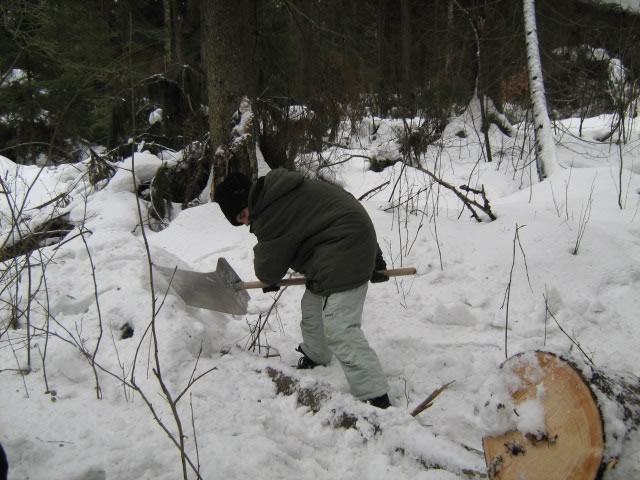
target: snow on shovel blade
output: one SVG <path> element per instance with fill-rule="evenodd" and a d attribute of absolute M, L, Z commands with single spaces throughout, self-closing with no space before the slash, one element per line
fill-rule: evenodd
<path fill-rule="evenodd" d="M 188 305 L 205 309 L 238 315 L 247 313 L 248 302 L 250 297 L 246 290 L 237 290 L 234 285 L 242 282 L 238 275 L 224 258 L 219 258 L 215 272 L 198 272 L 163 266 L 154 264 L 154 268 L 164 276 L 174 290 L 183 300 Z"/>

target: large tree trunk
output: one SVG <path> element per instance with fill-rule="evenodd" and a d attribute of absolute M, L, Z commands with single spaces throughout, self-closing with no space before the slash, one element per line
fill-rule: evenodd
<path fill-rule="evenodd" d="M 604 432 L 603 421 L 594 395 L 580 373 L 568 362 L 552 354 L 538 351 L 522 353 L 508 359 L 500 368 L 495 391 L 484 407 L 484 421 L 497 431 L 509 429 L 505 432 L 483 438 L 483 444 L 490 480 L 517 480 L 523 478 L 541 479 L 594 480 L 602 468 L 604 452 Z M 498 388 L 502 380 L 506 388 Z M 500 428 L 499 422 L 510 426 Z"/>
<path fill-rule="evenodd" d="M 171 62 L 172 56 L 172 51 L 173 27 L 171 5 L 171 0 L 163 0 L 163 10 L 165 30 L 165 61 Z"/>
<path fill-rule="evenodd" d="M 444 72 L 445 78 L 452 74 L 452 59 L 454 50 L 453 47 L 453 39 L 455 34 L 454 29 L 454 4 L 453 0 L 448 0 L 447 5 L 447 11 L 446 42 L 444 47 L 445 49 L 445 57 Z"/>
<path fill-rule="evenodd" d="M 224 0 L 201 0 L 202 42 L 202 54 L 207 80 L 210 139 L 214 151 L 229 144 L 231 140 L 231 120 L 244 96 L 252 101 L 256 96 L 257 74 L 255 55 L 256 37 L 255 2 L 248 0 L 238 0 L 231 2 Z M 240 171 L 253 177 L 257 174 L 254 149 L 253 158 L 241 159 L 215 155 L 217 159 L 226 158 L 214 165 L 213 186 L 217 185 L 224 177 L 228 171 Z M 255 134 L 251 139 L 255 144 Z"/>
<path fill-rule="evenodd" d="M 377 45 L 378 83 L 377 87 L 379 91 L 384 93 L 380 96 L 384 99 L 387 95 L 391 82 L 389 54 L 389 50 L 387 42 L 389 26 L 388 12 L 389 4 L 389 0 L 378 0 L 377 11 Z M 387 115 L 388 105 L 386 98 L 377 115 L 383 116 Z"/>
<path fill-rule="evenodd" d="M 533 105 L 536 163 L 539 180 L 541 181 L 551 174 L 557 162 L 552 130 L 547 108 L 545 90 L 543 79 L 539 48 L 535 12 L 535 0 L 523 0 L 523 5 L 529 81 L 530 96 Z"/>
<path fill-rule="evenodd" d="M 165 29 L 165 63 L 169 65 L 174 64 L 180 65 L 185 62 L 184 55 L 184 50 L 183 27 L 184 17 L 177 0 L 163 0 L 164 19 Z"/>
<path fill-rule="evenodd" d="M 403 100 L 406 106 L 410 107 L 414 106 L 410 103 L 412 88 L 412 77 L 411 58 L 412 42 L 411 19 L 411 7 L 410 0 L 401 0 L 401 48 L 402 52 L 401 61 L 401 71 L 402 93 L 405 98 Z"/>

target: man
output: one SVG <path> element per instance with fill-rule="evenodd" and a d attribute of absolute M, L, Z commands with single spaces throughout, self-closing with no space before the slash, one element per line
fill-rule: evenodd
<path fill-rule="evenodd" d="M 385 281 L 389 278 L 374 271 L 386 269 L 371 220 L 362 205 L 351 195 L 338 186 L 317 180 L 305 179 L 300 173 L 277 169 L 260 178 L 253 185 L 248 176 L 232 172 L 215 190 L 214 198 L 229 222 L 237 226 L 248 225 L 259 241 L 254 248 L 254 265 L 256 276 L 264 283 L 273 285 L 283 278 L 290 268 L 306 276 L 307 287 L 301 302 L 302 317 L 301 328 L 303 341 L 297 349 L 302 355 L 297 368 L 313 368 L 318 365 L 327 365 L 334 355 L 339 360 L 354 396 L 379 408 L 390 407 L 387 383 L 377 356 L 368 343 L 361 329 L 363 307 L 369 282 Z M 264 291 L 274 291 L 279 287 L 269 287 Z"/>

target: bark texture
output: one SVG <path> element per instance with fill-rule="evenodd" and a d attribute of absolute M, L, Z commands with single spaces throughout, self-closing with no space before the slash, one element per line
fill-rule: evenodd
<path fill-rule="evenodd" d="M 533 108 L 535 135 L 535 150 L 537 171 L 539 180 L 543 180 L 551 174 L 557 162 L 553 137 L 547 106 L 540 56 L 535 11 L 535 0 L 523 0 L 523 7 L 525 30 L 525 39 L 526 45 L 530 95 Z"/>

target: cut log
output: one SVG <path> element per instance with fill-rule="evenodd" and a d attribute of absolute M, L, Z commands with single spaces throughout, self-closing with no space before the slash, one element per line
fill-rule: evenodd
<path fill-rule="evenodd" d="M 603 424 L 598 405 L 590 388 L 579 373 L 567 362 L 550 353 L 536 352 L 535 356 L 531 355 L 532 361 L 523 361 L 522 354 L 509 358 L 501 367 L 500 375 L 516 375 L 520 380 L 511 395 L 516 416 L 518 407 L 528 401 L 540 401 L 544 411 L 544 431 L 510 431 L 500 435 L 483 438 L 483 444 L 488 472 L 490 479 L 509 480 L 536 479 L 555 480 L 594 480 L 599 474 L 603 462 L 604 446 Z"/>

